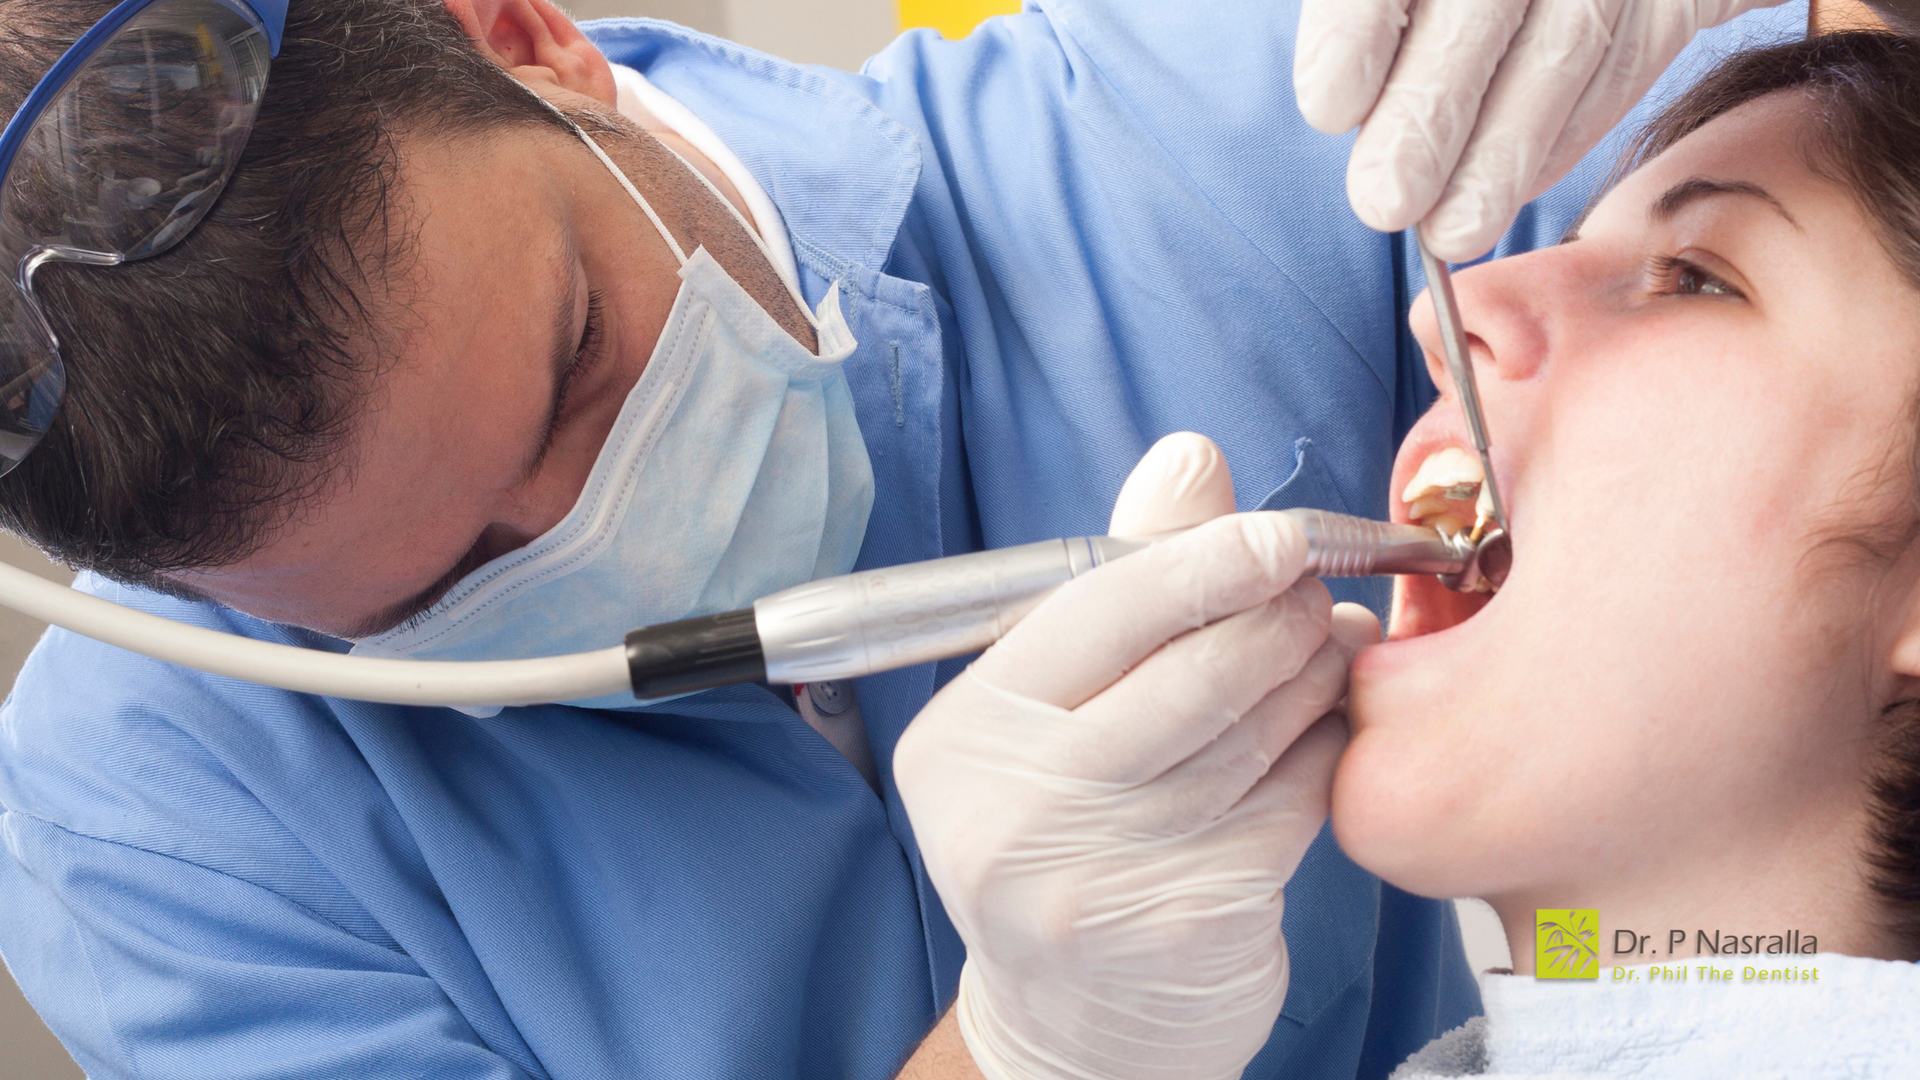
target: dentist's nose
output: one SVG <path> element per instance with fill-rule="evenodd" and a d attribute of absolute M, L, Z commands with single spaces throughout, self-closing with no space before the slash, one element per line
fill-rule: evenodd
<path fill-rule="evenodd" d="M 521 548 L 553 528 L 562 520 L 578 498 L 578 491 L 550 481 L 536 481 L 509 492 L 490 523 L 483 532 L 472 555 L 484 562 Z"/>

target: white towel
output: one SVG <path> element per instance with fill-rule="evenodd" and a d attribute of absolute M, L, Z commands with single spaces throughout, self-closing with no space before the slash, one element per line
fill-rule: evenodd
<path fill-rule="evenodd" d="M 1480 979 L 1486 1015 L 1435 1040 L 1395 1071 L 1390 1080 L 1470 1076 L 1501 1080 L 1543 1077 L 1654 1080 L 1825 1080 L 1913 1080 L 1920 1077 L 1920 965 L 1821 954 L 1790 957 L 1731 956 L 1622 969 L 1603 967 L 1598 982 L 1487 974 Z M 1756 973 L 1797 971 L 1801 978 L 1791 981 L 1743 977 L 1749 968 Z M 1732 981 L 1702 980 L 1702 964 L 1733 973 Z M 1687 980 L 1661 979 L 1655 970 L 1687 968 Z M 1636 973 L 1616 980 L 1615 970 Z"/>

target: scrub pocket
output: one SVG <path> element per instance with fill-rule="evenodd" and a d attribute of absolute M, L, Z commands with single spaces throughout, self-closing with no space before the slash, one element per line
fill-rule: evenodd
<path fill-rule="evenodd" d="M 1350 513 L 1333 479 L 1311 439 L 1303 437 L 1295 440 L 1296 466 L 1291 476 L 1268 495 L 1255 509 L 1264 511 L 1302 508 L 1317 509 L 1340 513 Z M 1386 577 L 1330 579 L 1324 581 L 1336 602 L 1349 601 L 1367 605 L 1385 624 L 1391 599 L 1391 579 Z"/>

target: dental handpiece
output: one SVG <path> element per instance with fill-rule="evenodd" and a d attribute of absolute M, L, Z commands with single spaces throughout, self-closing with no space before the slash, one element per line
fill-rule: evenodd
<path fill-rule="evenodd" d="M 850 678 L 980 651 L 999 639 L 1055 589 L 1081 574 L 1175 534 L 1149 538 L 1072 537 L 901 565 L 817 580 L 761 598 L 750 608 L 642 628 L 627 635 L 625 648 L 636 698 L 657 699 L 743 682 L 794 684 Z M 1474 541 L 1464 534 L 1448 536 L 1428 527 L 1397 524 L 1317 510 L 1282 510 L 1300 525 L 1309 544 L 1305 576 L 1354 577 L 1381 574 L 1435 574 L 1449 587 L 1472 591 L 1484 576 L 1496 585 L 1505 568 L 1505 550 L 1498 530 Z"/>

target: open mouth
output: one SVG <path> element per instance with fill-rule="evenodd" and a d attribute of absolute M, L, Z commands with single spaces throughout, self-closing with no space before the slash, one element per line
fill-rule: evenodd
<path fill-rule="evenodd" d="M 1394 519 L 1430 527 L 1450 536 L 1464 533 L 1476 539 L 1495 526 L 1490 494 L 1485 490 L 1484 475 L 1478 458 L 1458 445 L 1444 445 L 1426 455 L 1396 503 Z M 1447 631 L 1466 622 L 1494 601 L 1493 591 L 1461 592 L 1428 575 L 1397 576 L 1388 639 L 1400 640 Z"/>

